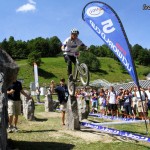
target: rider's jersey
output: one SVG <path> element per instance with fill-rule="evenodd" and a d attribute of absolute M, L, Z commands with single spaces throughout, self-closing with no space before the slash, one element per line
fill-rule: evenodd
<path fill-rule="evenodd" d="M 79 46 L 80 46 L 84 45 L 82 41 L 79 39 L 78 38 L 74 40 L 71 40 L 71 37 L 68 37 L 63 43 L 64 48 L 63 51 L 70 51 L 68 52 L 64 52 L 64 54 L 65 54 L 73 56 L 75 51 L 76 53 L 77 51 L 77 49 L 75 49 Z"/>

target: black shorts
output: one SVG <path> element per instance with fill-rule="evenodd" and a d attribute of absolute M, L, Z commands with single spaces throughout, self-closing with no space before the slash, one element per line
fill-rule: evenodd
<path fill-rule="evenodd" d="M 118 109 L 117 104 L 109 104 L 109 109 L 115 111 Z"/>
<path fill-rule="evenodd" d="M 72 62 L 75 64 L 76 62 L 76 58 L 73 56 L 68 55 L 64 55 L 65 62 L 69 62 L 67 61 Z"/>

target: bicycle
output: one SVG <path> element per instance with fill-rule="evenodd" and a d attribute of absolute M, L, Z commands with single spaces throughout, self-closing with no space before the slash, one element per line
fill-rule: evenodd
<path fill-rule="evenodd" d="M 89 85 L 89 80 L 90 80 L 88 67 L 87 66 L 85 63 L 81 63 L 81 65 L 78 59 L 80 53 L 78 52 L 73 52 L 76 59 L 76 62 L 74 68 L 73 74 L 71 74 L 69 75 L 68 84 L 68 89 L 69 95 L 74 96 L 75 94 L 76 81 L 77 83 L 78 81 L 78 75 L 81 82 L 84 87 L 88 85 Z M 69 52 L 68 50 L 67 52 Z"/>

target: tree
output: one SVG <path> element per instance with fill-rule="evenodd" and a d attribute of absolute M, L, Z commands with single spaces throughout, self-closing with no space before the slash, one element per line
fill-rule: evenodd
<path fill-rule="evenodd" d="M 89 70 L 95 71 L 99 70 L 100 66 L 100 62 L 94 54 L 90 52 L 81 52 L 80 55 L 79 59 L 80 63 L 84 63 L 88 66 Z"/>
<path fill-rule="evenodd" d="M 61 52 L 61 42 L 57 36 L 54 36 L 49 39 L 47 39 L 49 44 L 49 53 L 48 51 L 49 56 L 55 56 Z"/>
<path fill-rule="evenodd" d="M 47 41 L 48 40 L 43 39 L 45 38 L 39 37 L 30 41 L 28 41 L 28 48 L 32 54 L 33 51 L 36 51 L 38 54 L 40 51 L 41 57 L 48 57 L 48 54 L 47 56 L 49 49 L 49 45 Z"/>
<path fill-rule="evenodd" d="M 143 47 L 137 44 L 135 44 L 132 48 L 131 52 L 134 60 L 138 60 L 137 59 L 141 50 L 143 50 Z"/>
<path fill-rule="evenodd" d="M 145 65 L 146 66 L 150 65 L 150 51 L 143 49 L 144 50 L 140 50 L 139 54 L 137 59 L 139 64 L 141 65 Z"/>
<path fill-rule="evenodd" d="M 36 63 L 39 67 L 41 63 L 41 53 L 39 52 L 34 51 L 28 55 L 28 64 L 32 66 L 33 66 L 34 63 Z"/>
<path fill-rule="evenodd" d="M 7 51 L 8 47 L 8 43 L 6 39 L 7 38 L 5 38 L 0 45 L 2 49 L 4 49 L 7 53 L 8 49 Z"/>
<path fill-rule="evenodd" d="M 27 58 L 30 52 L 27 48 L 27 43 L 24 41 L 18 40 L 17 42 L 16 40 L 16 45 L 15 58 Z"/>

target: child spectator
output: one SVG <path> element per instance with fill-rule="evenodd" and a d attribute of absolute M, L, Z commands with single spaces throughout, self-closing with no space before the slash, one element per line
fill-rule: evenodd
<path fill-rule="evenodd" d="M 98 96 L 98 101 L 100 108 L 100 113 L 104 115 L 106 114 L 106 97 L 103 89 L 100 89 L 99 98 Z"/>
<path fill-rule="evenodd" d="M 91 97 L 92 105 L 92 113 L 93 113 L 97 112 L 98 104 L 98 94 L 95 89 L 94 89 L 92 93 L 92 99 Z"/>

